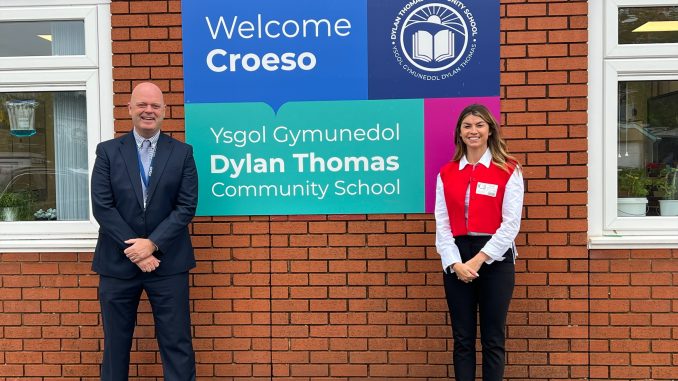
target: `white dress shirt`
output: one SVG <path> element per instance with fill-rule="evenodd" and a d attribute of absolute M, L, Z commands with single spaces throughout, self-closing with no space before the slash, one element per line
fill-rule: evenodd
<path fill-rule="evenodd" d="M 506 185 L 502 208 L 502 222 L 500 226 L 481 250 L 490 257 L 485 263 L 490 264 L 496 260 L 502 260 L 504 254 L 509 248 L 513 248 L 514 255 L 517 256 L 514 240 L 519 231 L 522 211 L 524 191 L 524 185 L 521 170 L 517 168 L 510 177 Z M 435 210 L 434 213 L 436 221 L 436 248 L 441 258 L 443 270 L 456 263 L 463 262 L 455 242 L 451 229 L 443 185 L 440 174 L 437 175 Z M 488 169 L 492 159 L 489 147 L 476 165 L 483 165 Z M 466 191 L 465 204 L 465 216 L 468 217 L 468 210 L 470 191 L 470 184 Z M 470 164 L 465 155 L 460 159 L 459 170 Z M 468 232 L 468 235 L 487 235 L 483 233 Z"/>
<path fill-rule="evenodd" d="M 151 145 L 150 146 L 151 157 L 154 157 L 157 146 L 157 143 L 159 139 L 160 133 L 160 131 L 157 131 L 152 137 L 147 139 L 138 134 L 136 130 L 133 127 L 132 132 L 133 130 L 133 135 L 135 139 L 137 150 L 140 151 L 144 140 L 149 140 Z"/>

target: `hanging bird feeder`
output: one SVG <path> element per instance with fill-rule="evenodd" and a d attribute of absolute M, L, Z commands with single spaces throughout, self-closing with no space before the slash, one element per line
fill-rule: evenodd
<path fill-rule="evenodd" d="M 10 125 L 10 132 L 13 136 L 20 137 L 29 137 L 36 134 L 35 125 L 35 110 L 38 106 L 38 102 L 34 100 L 10 100 L 5 102 L 5 106 L 8 112 Z"/>

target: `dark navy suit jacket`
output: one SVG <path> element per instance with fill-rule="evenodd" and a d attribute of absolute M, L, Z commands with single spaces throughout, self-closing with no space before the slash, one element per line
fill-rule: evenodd
<path fill-rule="evenodd" d="M 195 213 L 198 195 L 197 174 L 191 146 L 161 133 L 158 140 L 148 189 L 147 206 L 144 210 L 137 147 L 132 132 L 124 136 L 100 143 L 97 147 L 91 186 L 93 213 L 100 226 L 98 240 L 91 269 L 99 274 L 124 279 L 132 278 L 142 271 L 124 255 L 124 249 L 130 246 L 123 241 L 133 238 L 150 238 L 160 249 L 154 254 L 161 262 L 155 272 L 159 275 L 170 275 L 187 271 L 196 266 L 188 226 Z"/>

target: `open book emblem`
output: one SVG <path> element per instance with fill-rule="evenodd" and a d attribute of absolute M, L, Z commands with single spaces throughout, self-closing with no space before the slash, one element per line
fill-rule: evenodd
<path fill-rule="evenodd" d="M 403 69 L 416 77 L 429 78 L 436 80 L 450 77 L 460 71 L 470 62 L 475 50 L 478 27 L 471 10 L 467 5 L 452 0 L 443 2 L 427 2 L 419 7 L 410 5 L 418 2 L 410 2 L 402 8 L 394 20 L 391 34 L 394 56 Z"/>
<path fill-rule="evenodd" d="M 452 32 L 448 30 L 441 30 L 433 35 L 427 31 L 421 30 L 414 33 L 412 37 L 412 58 L 415 59 L 427 62 L 435 61 L 440 62 L 454 58 L 455 54 L 454 49 L 454 36 Z"/>

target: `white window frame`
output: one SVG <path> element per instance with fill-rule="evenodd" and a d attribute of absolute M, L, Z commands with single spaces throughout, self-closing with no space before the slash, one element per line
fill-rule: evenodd
<path fill-rule="evenodd" d="M 678 217 L 617 217 L 617 120 L 618 110 L 617 94 L 619 81 L 631 81 L 678 80 L 678 44 L 618 44 L 618 7 L 676 6 L 675 0 L 602 0 L 589 2 L 589 179 L 589 247 L 593 249 L 644 248 L 678 248 Z"/>
<path fill-rule="evenodd" d="M 28 21 L 83 20 L 85 29 L 85 54 L 72 56 L 30 57 L 0 57 L 0 92 L 85 91 L 87 101 L 88 178 L 90 178 L 95 158 L 96 144 L 114 137 L 113 120 L 112 52 L 110 0 L 17 0 L 4 0 L 0 6 L 0 21 Z M 96 244 L 98 226 L 92 214 L 91 205 L 88 221 L 40 221 L 0 222 L 0 252 L 58 252 L 93 251 Z"/>

